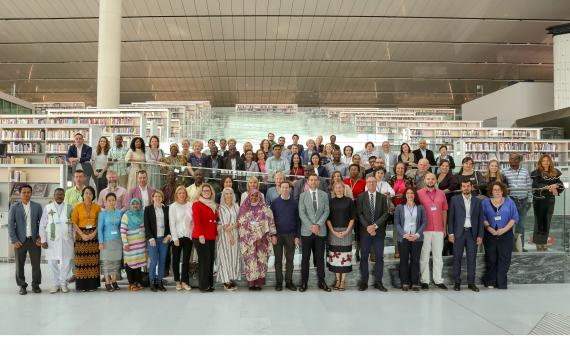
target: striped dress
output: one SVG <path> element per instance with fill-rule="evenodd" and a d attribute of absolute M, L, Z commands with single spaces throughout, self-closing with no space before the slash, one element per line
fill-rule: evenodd
<path fill-rule="evenodd" d="M 121 218 L 120 232 L 123 245 L 129 245 L 129 251 L 124 251 L 124 263 L 131 268 L 134 269 L 140 268 L 146 265 L 146 245 L 144 223 L 142 223 L 137 227 L 129 227 L 128 217 L 125 213 Z"/>
<path fill-rule="evenodd" d="M 219 206 L 218 213 L 220 223 L 218 226 L 218 232 L 216 246 L 216 258 L 215 262 L 217 267 L 217 282 L 226 283 L 240 279 L 240 247 L 237 227 L 231 231 L 234 241 L 234 245 L 231 244 L 229 236 L 223 231 L 223 225 L 228 224 L 236 224 L 239 211 L 239 206 L 236 204 L 231 208 L 224 204 Z"/>

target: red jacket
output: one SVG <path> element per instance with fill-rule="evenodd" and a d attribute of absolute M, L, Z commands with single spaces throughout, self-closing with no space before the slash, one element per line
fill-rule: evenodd
<path fill-rule="evenodd" d="M 366 182 L 364 179 L 360 179 L 355 183 L 351 182 L 351 177 L 344 179 L 344 183 L 349 186 L 350 186 L 353 194 L 354 201 L 356 201 L 359 195 L 365 191 L 366 189 Z"/>
<path fill-rule="evenodd" d="M 215 240 L 217 235 L 217 226 L 216 222 L 217 218 L 217 213 L 200 201 L 195 201 L 192 206 L 192 215 L 193 219 L 194 227 L 192 234 L 192 238 L 199 238 L 200 234 L 204 236 L 206 240 Z"/>

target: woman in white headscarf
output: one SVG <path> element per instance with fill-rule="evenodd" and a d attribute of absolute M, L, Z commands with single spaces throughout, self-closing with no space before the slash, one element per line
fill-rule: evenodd
<path fill-rule="evenodd" d="M 228 291 L 233 291 L 237 289 L 235 281 L 240 279 L 240 248 L 238 238 L 237 220 L 239 213 L 239 207 L 236 202 L 235 193 L 231 187 L 226 187 L 222 192 L 218 214 L 219 221 L 218 226 L 218 232 L 216 246 L 216 258 L 215 263 L 217 267 L 217 281 L 224 284 L 224 289 Z"/>

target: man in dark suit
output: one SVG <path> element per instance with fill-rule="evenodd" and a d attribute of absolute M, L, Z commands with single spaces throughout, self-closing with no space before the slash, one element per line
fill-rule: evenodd
<path fill-rule="evenodd" d="M 219 155 L 217 146 L 210 147 L 210 155 L 207 156 L 204 161 L 204 167 L 212 169 L 212 170 L 207 172 L 206 177 L 213 182 L 217 182 L 219 179 L 219 171 L 215 171 L 218 169 L 222 169 L 224 164 L 223 163 L 223 157 Z"/>
<path fill-rule="evenodd" d="M 238 170 L 243 168 L 243 161 L 239 155 L 239 152 L 234 148 L 236 147 L 230 147 L 229 152 L 228 150 L 228 155 L 223 157 L 223 169 L 238 171 Z"/>
<path fill-rule="evenodd" d="M 81 133 L 77 133 L 74 137 L 75 143 L 69 147 L 67 152 L 66 157 L 67 162 L 71 165 L 71 174 L 77 169 L 82 169 L 84 172 L 86 185 L 89 185 L 90 179 L 92 176 L 93 172 L 91 163 L 90 163 L 92 155 L 92 148 L 88 145 L 84 144 L 84 138 Z"/>
<path fill-rule="evenodd" d="M 432 150 L 427 149 L 427 143 L 425 139 L 421 139 L 419 142 L 419 147 L 418 149 L 413 151 L 414 156 L 416 164 L 420 159 L 426 158 L 429 162 L 431 166 L 435 166 L 436 164 L 435 158 Z"/>
<path fill-rule="evenodd" d="M 366 178 L 366 186 L 367 190 L 359 195 L 357 201 L 357 213 L 360 226 L 360 251 L 361 249 L 360 269 L 361 279 L 359 283 L 359 290 L 363 291 L 368 288 L 369 270 L 369 260 L 370 249 L 373 247 L 376 259 L 374 267 L 374 273 L 375 279 L 374 288 L 387 293 L 387 291 L 382 282 L 384 262 L 383 260 L 384 250 L 384 241 L 386 234 L 386 227 L 388 216 L 387 198 L 377 190 L 377 181 L 374 176 Z"/>
<path fill-rule="evenodd" d="M 484 225 L 483 224 L 483 218 L 482 201 L 472 194 L 473 186 L 468 178 L 461 183 L 461 188 L 462 194 L 452 197 L 449 207 L 448 226 L 449 241 L 453 243 L 453 272 L 455 283 L 454 290 L 459 291 L 461 283 L 461 262 L 465 248 L 467 253 L 468 288 L 476 292 L 480 292 L 475 283 L 476 255 L 478 246 L 482 243 Z"/>
<path fill-rule="evenodd" d="M 20 194 L 21 202 L 14 203 L 9 211 L 8 220 L 8 230 L 10 241 L 14 247 L 16 262 L 16 283 L 20 287 L 19 294 L 23 295 L 27 294 L 25 276 L 24 268 L 27 254 L 29 254 L 32 267 L 32 291 L 35 293 L 41 293 L 40 285 L 41 283 L 41 270 L 40 266 L 41 254 L 41 239 L 39 235 L 39 226 L 42 214 L 42 208 L 40 204 L 31 201 L 32 187 L 26 184 L 20 188 Z"/>

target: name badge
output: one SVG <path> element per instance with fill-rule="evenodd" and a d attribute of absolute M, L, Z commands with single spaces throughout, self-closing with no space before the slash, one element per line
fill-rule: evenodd
<path fill-rule="evenodd" d="M 500 221 L 501 220 L 501 216 L 496 216 L 494 217 L 495 221 Z"/>
<path fill-rule="evenodd" d="M 438 208 L 434 205 L 431 206 L 431 211 L 436 211 L 437 209 Z"/>
<path fill-rule="evenodd" d="M 117 235 L 118 233 L 118 231 L 111 231 L 111 235 Z"/>
<path fill-rule="evenodd" d="M 93 228 L 93 226 L 91 225 L 86 225 L 86 227 L 84 228 L 88 229 L 88 230 Z"/>
<path fill-rule="evenodd" d="M 176 168 L 175 167 L 174 172 L 178 174 L 180 171 L 180 170 Z"/>
<path fill-rule="evenodd" d="M 252 221 L 251 222 L 252 225 L 256 225 L 257 223 L 258 222 L 254 220 Z"/>
<path fill-rule="evenodd" d="M 160 228 L 163 229 L 166 227 L 164 225 L 160 225 Z"/>

